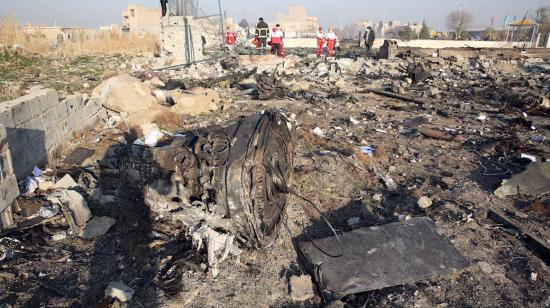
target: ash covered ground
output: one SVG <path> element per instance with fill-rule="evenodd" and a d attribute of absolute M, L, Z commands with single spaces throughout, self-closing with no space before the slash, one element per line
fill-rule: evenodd
<path fill-rule="evenodd" d="M 117 220 L 108 233 L 93 240 L 83 240 L 72 234 L 63 214 L 2 236 L 20 241 L 1 244 L 18 253 L 0 262 L 0 271 L 12 275 L 0 281 L 0 302 L 7 306 L 33 306 L 112 306 L 103 296 L 110 281 L 121 281 L 136 292 L 125 305 L 132 307 L 236 307 L 240 306 L 303 307 L 328 305 L 332 307 L 550 307 L 550 271 L 540 255 L 535 254 L 526 243 L 524 230 L 550 245 L 550 203 L 546 193 L 536 196 L 514 195 L 498 198 L 494 193 L 504 180 L 524 171 L 534 162 L 544 162 L 550 155 L 548 136 L 550 129 L 550 53 L 530 50 L 402 50 L 395 59 L 381 60 L 346 57 L 320 59 L 309 56 L 291 55 L 283 59 L 269 56 L 242 56 L 218 63 L 157 72 L 150 57 L 95 59 L 68 59 L 81 74 L 71 75 L 65 83 L 31 73 L 16 83 L 7 76 L 8 84 L 18 93 L 35 84 L 84 94 L 84 99 L 95 99 L 94 86 L 101 88 L 111 75 L 128 74 L 127 78 L 114 77 L 113 95 L 103 102 L 111 116 L 93 130 L 78 134 L 48 166 L 44 176 L 53 183 L 67 174 L 77 180 L 83 172 L 93 175 L 103 195 L 93 197 L 84 185 L 80 189 L 94 216 L 108 216 Z M 327 305 L 317 291 L 306 294 L 303 301 L 293 290 L 292 276 L 308 275 L 298 258 L 295 248 L 306 232 L 310 236 L 331 235 L 316 211 L 305 201 L 290 194 L 276 244 L 262 250 L 242 249 L 240 256 L 231 256 L 221 264 L 219 276 L 213 278 L 204 249 L 196 251 L 184 227 L 149 209 L 140 193 L 123 183 L 116 166 L 125 144 L 144 137 L 143 124 L 153 123 L 168 133 L 186 132 L 214 125 L 230 126 L 240 118 L 267 110 L 276 110 L 287 117 L 294 145 L 293 189 L 316 204 L 337 229 L 344 231 L 426 216 L 432 219 L 471 265 L 465 269 L 449 275 L 350 296 Z M 24 208 L 39 210 L 50 191 L 38 189 L 31 196 L 18 198 Z M 518 224 L 521 231 L 497 223 L 486 214 L 496 208 Z M 77 164 L 67 163 L 67 157 L 77 148 L 91 149 L 93 153 Z M 152 104 L 146 113 L 129 108 L 143 101 Z M 380 95 L 371 90 L 414 98 L 416 102 Z M 33 70 L 64 64 L 41 61 Z M 124 92 L 133 87 L 144 89 L 141 94 Z M 31 215 L 20 214 L 18 220 L 23 224 Z M 91 80 L 84 88 L 77 77 Z M 55 234 L 66 234 L 60 239 L 54 240 Z M 389 177 L 397 186 L 388 186 Z M 366 154 L 360 147 L 370 147 Z"/>

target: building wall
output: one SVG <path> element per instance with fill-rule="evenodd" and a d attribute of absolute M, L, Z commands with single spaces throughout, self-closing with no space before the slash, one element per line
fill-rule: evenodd
<path fill-rule="evenodd" d="M 276 16 L 276 20 L 270 26 L 274 26 L 279 23 L 285 33 L 285 37 L 299 37 L 314 36 L 317 31 L 319 26 L 318 21 L 316 17 L 308 16 L 305 8 L 301 5 L 297 5 L 295 6 L 290 6 L 288 14 L 284 14 L 278 13 Z"/>
<path fill-rule="evenodd" d="M 129 29 L 130 33 L 144 34 L 146 33 L 157 34 L 157 35 L 161 33 L 161 13 L 160 4 L 158 8 L 149 8 L 141 5 L 129 4 L 126 10 L 122 12 L 122 16 L 123 22 L 122 21 L 123 28 Z"/>
<path fill-rule="evenodd" d="M 30 173 L 34 166 L 43 167 L 52 155 L 71 138 L 73 133 L 94 126 L 100 118 L 106 117 L 106 112 L 99 102 L 83 99 L 82 95 L 71 95 L 60 101 L 57 92 L 52 89 L 43 89 L 13 100 L 0 103 L 0 125 L 6 127 L 8 144 L 13 158 L 12 163 L 15 175 L 20 180 Z"/>
<path fill-rule="evenodd" d="M 192 17 L 174 16 L 162 17 L 162 26 L 163 30 L 161 36 L 161 42 L 162 52 L 165 57 L 174 59 L 174 65 L 188 63 L 188 59 L 191 62 L 203 60 L 204 58 L 201 36 L 201 29 Z M 188 39 L 185 27 L 186 19 L 189 27 L 190 35 Z M 189 39 L 190 46 L 189 55 L 186 49 L 186 40 Z"/>

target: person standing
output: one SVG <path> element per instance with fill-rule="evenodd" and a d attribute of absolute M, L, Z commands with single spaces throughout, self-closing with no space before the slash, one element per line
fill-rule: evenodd
<path fill-rule="evenodd" d="M 366 31 L 364 35 L 364 39 L 366 47 L 366 56 L 369 57 L 371 53 L 372 49 L 375 39 L 375 34 L 371 26 L 368 26 Z"/>
<path fill-rule="evenodd" d="M 261 53 L 264 54 L 266 53 L 267 45 L 267 40 L 269 36 L 270 33 L 269 26 L 264 20 L 262 17 L 259 17 L 259 22 L 256 27 L 255 36 L 258 40 L 258 49 L 259 47 Z"/>
<path fill-rule="evenodd" d="M 167 13 L 167 4 L 168 0 L 160 0 L 162 15 L 162 17 L 165 17 Z"/>
<path fill-rule="evenodd" d="M 280 25 L 278 23 L 272 30 L 271 35 L 271 39 L 272 53 L 281 56 L 282 50 L 282 46 L 283 42 L 282 41 L 283 37 L 283 33 L 280 29 Z"/>
<path fill-rule="evenodd" d="M 230 52 L 232 51 L 236 42 L 236 37 L 237 37 L 235 32 L 230 29 L 232 28 L 228 25 L 226 29 L 225 36 L 225 41 L 227 48 L 229 51 Z"/>
<path fill-rule="evenodd" d="M 335 47 L 338 40 L 338 38 L 334 32 L 332 27 L 329 27 L 329 29 L 326 35 L 326 37 L 328 53 L 329 56 L 332 57 L 335 55 Z"/>
<path fill-rule="evenodd" d="M 319 27 L 319 31 L 318 31 L 316 36 L 317 38 L 317 53 L 316 51 L 317 57 L 321 57 L 322 54 L 324 54 L 325 35 L 323 28 L 324 27 Z"/>

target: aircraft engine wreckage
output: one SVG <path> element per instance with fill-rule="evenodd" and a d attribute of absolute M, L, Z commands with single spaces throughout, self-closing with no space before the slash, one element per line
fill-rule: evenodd
<path fill-rule="evenodd" d="M 266 112 L 250 116 L 229 127 L 211 127 L 176 136 L 166 145 L 152 148 L 134 145 L 123 163 L 123 169 L 129 181 L 137 185 L 143 191 L 145 202 L 152 211 L 180 222 L 196 232 L 200 232 L 206 228 L 222 232 L 230 237 L 231 243 L 235 239 L 243 246 L 255 248 L 264 248 L 273 243 L 276 238 L 284 210 L 292 176 L 293 146 L 286 119 L 280 113 Z M 216 260 L 210 260 L 212 247 L 208 247 L 209 251 L 209 263 L 216 263 Z M 227 248 L 222 254 L 227 257 Z"/>

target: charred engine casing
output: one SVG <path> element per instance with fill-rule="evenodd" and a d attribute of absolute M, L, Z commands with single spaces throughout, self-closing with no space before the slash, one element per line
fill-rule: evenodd
<path fill-rule="evenodd" d="M 250 247 L 261 248 L 271 245 L 276 238 L 284 210 L 292 178 L 293 146 L 286 119 L 281 114 L 274 112 L 265 112 L 244 118 L 234 125 L 226 128 L 217 126 L 187 133 L 183 136 L 173 138 L 169 145 L 153 148 L 134 145 L 123 163 L 124 177 L 142 189 L 145 201 L 152 211 L 182 222 L 190 228 L 204 222 L 214 228 L 232 232 L 241 243 Z"/>

